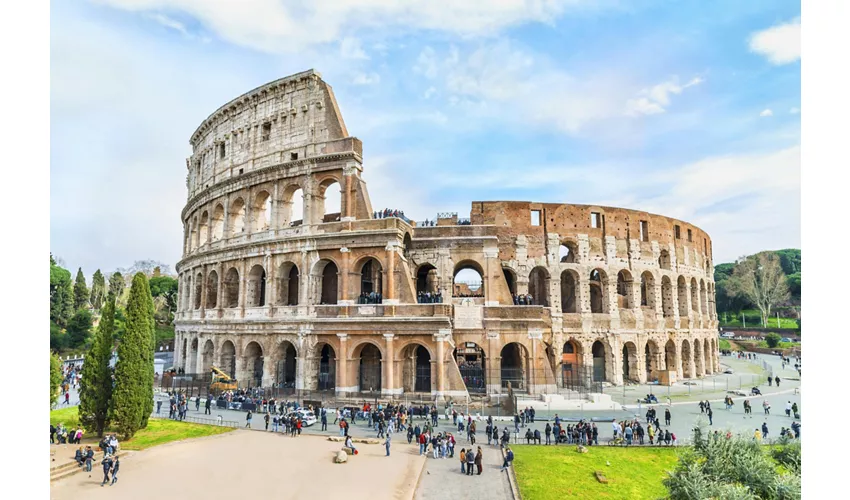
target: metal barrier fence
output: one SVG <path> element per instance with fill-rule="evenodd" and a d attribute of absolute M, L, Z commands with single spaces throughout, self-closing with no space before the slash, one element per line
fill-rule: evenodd
<path fill-rule="evenodd" d="M 205 418 L 187 415 L 182 419 L 171 419 L 175 420 L 206 425 L 211 425 L 228 427 L 232 427 L 236 428 L 240 426 L 238 422 L 229 420 L 224 420 L 220 418 L 215 419 L 213 418 Z M 169 419 L 167 412 L 159 414 L 155 413 L 150 417 L 160 419 Z"/>

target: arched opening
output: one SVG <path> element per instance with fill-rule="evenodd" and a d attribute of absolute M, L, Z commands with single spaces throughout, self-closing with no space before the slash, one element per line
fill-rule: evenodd
<path fill-rule="evenodd" d="M 294 185 L 284 190 L 282 200 L 280 207 L 281 213 L 280 219 L 283 227 L 288 227 L 302 225 L 304 217 L 304 202 L 303 191 L 298 185 Z"/>
<path fill-rule="evenodd" d="M 189 364 L 186 369 L 186 373 L 195 373 L 198 368 L 197 366 L 194 366 L 196 362 L 197 358 L 199 343 L 198 338 L 193 338 L 190 344 L 189 358 Z"/>
<path fill-rule="evenodd" d="M 618 308 L 629 309 L 634 308 L 633 296 L 634 298 L 633 289 L 634 284 L 631 273 L 626 270 L 620 270 L 617 276 L 617 278 Z"/>
<path fill-rule="evenodd" d="M 227 272 L 223 283 L 224 287 L 222 300 L 224 307 L 231 308 L 236 308 L 239 304 L 239 288 L 240 284 L 238 271 L 234 268 L 230 268 Z"/>
<path fill-rule="evenodd" d="M 573 242 L 569 241 L 567 242 L 562 242 L 559 247 L 559 263 L 577 263 L 577 245 Z"/>
<path fill-rule="evenodd" d="M 297 355 L 295 347 L 291 342 L 283 341 L 277 347 L 275 356 L 276 362 L 276 367 L 275 383 L 276 387 L 286 389 L 294 389 L 296 386 L 297 362 Z"/>
<path fill-rule="evenodd" d="M 207 245 L 208 241 L 209 235 L 209 213 L 206 211 L 204 211 L 201 216 L 199 224 L 199 246 Z"/>
<path fill-rule="evenodd" d="M 677 284 L 679 312 L 679 317 L 686 318 L 688 315 L 688 294 L 687 285 L 684 276 L 679 276 L 677 280 Z"/>
<path fill-rule="evenodd" d="M 659 374 L 660 368 L 659 363 L 660 359 L 660 350 L 657 344 L 652 340 L 648 340 L 644 350 L 645 362 L 646 380 L 649 382 L 653 382 L 658 380 L 660 376 Z"/>
<path fill-rule="evenodd" d="M 437 269 L 432 264 L 423 264 L 417 269 L 416 286 L 417 294 L 428 294 L 435 295 L 438 289 L 438 278 Z M 420 296 L 420 302 L 427 302 L 424 298 Z"/>
<path fill-rule="evenodd" d="M 254 224 L 253 231 L 258 232 L 269 230 L 271 226 L 271 195 L 266 191 L 261 191 L 255 196 L 254 204 L 252 208 L 253 214 L 253 222 Z"/>
<path fill-rule="evenodd" d="M 198 221 L 197 217 L 192 219 L 191 225 L 190 246 L 190 250 L 193 251 L 197 249 L 198 247 L 199 240 Z"/>
<path fill-rule="evenodd" d="M 410 344 L 404 348 L 402 355 L 403 364 L 402 367 L 402 387 L 404 392 L 410 392 L 431 393 L 431 357 L 429 352 L 424 346 L 417 344 Z"/>
<path fill-rule="evenodd" d="M 528 367 L 528 356 L 525 347 L 518 343 L 513 342 L 505 345 L 501 351 L 501 380 L 502 388 L 507 388 L 509 381 L 514 391 L 523 391 L 527 390 L 526 381 L 526 371 Z"/>
<path fill-rule="evenodd" d="M 183 310 L 191 310 L 193 304 L 191 302 L 192 280 L 191 276 L 187 274 L 182 280 L 183 302 Z"/>
<path fill-rule="evenodd" d="M 662 276 L 662 311 L 665 318 L 674 317 L 673 294 L 672 284 L 670 278 L 666 276 Z"/>
<path fill-rule="evenodd" d="M 658 264 L 661 269 L 667 270 L 671 270 L 671 261 L 669 251 L 665 249 L 662 249 L 658 260 Z"/>
<path fill-rule="evenodd" d="M 639 366 L 637 354 L 637 348 L 633 342 L 625 342 L 623 345 L 622 359 L 623 371 L 623 380 L 626 381 L 639 382 L 639 377 L 638 372 L 640 368 Z"/>
<path fill-rule="evenodd" d="M 549 307 L 549 283 L 550 277 L 548 272 L 545 268 L 537 266 L 532 270 L 529 276 L 529 295 L 531 295 L 531 303 L 535 305 L 540 305 L 545 307 Z"/>
<path fill-rule="evenodd" d="M 645 307 L 651 310 L 655 310 L 655 284 L 653 275 L 648 271 L 641 274 L 641 287 L 640 291 L 641 297 L 641 307 Z"/>
<path fill-rule="evenodd" d="M 217 241 L 223 239 L 224 223 L 224 208 L 221 204 L 217 204 L 213 212 L 211 224 L 212 230 L 212 241 Z"/>
<path fill-rule="evenodd" d="M 236 357 L 236 353 L 234 344 L 230 340 L 226 340 L 222 345 L 219 362 L 219 369 L 231 377 L 235 379 L 236 377 L 235 369 L 236 365 L 235 361 Z"/>
<path fill-rule="evenodd" d="M 202 301 L 203 285 L 203 275 L 200 273 L 198 273 L 194 281 L 194 303 L 193 305 L 194 309 L 200 309 Z"/>
<path fill-rule="evenodd" d="M 682 369 L 684 378 L 693 378 L 693 374 L 691 370 L 692 357 L 691 355 L 690 342 L 685 338 L 682 342 L 681 353 L 682 351 Z"/>
<path fill-rule="evenodd" d="M 218 289 L 219 284 L 218 281 L 219 279 L 216 271 L 212 270 L 209 273 L 207 280 L 207 290 L 206 309 L 213 309 L 217 307 Z"/>
<path fill-rule="evenodd" d="M 245 378 L 250 381 L 249 384 L 252 387 L 262 387 L 263 368 L 264 362 L 262 347 L 256 342 L 251 342 L 245 347 L 244 362 Z"/>
<path fill-rule="evenodd" d="M 264 269 L 261 265 L 257 264 L 252 267 L 248 276 L 247 301 L 249 307 L 261 307 L 266 305 L 265 299 L 266 281 L 266 273 Z"/>
<path fill-rule="evenodd" d="M 381 382 L 382 370 L 382 356 L 378 347 L 370 343 L 366 343 L 360 347 L 359 362 L 359 387 L 361 392 L 372 391 L 380 391 L 382 386 Z"/>
<path fill-rule="evenodd" d="M 318 380 L 318 390 L 322 391 L 335 389 L 335 381 L 336 357 L 335 352 L 332 346 L 328 344 L 324 344 L 321 349 L 320 354 Z"/>
<path fill-rule="evenodd" d="M 278 268 L 278 293 L 277 297 L 278 305 L 293 306 L 298 304 L 299 296 L 300 277 L 298 268 L 293 262 L 284 262 Z"/>
<path fill-rule="evenodd" d="M 605 297 L 607 284 L 607 280 L 605 274 L 600 270 L 596 269 L 590 272 L 589 291 L 591 310 L 592 313 L 602 313 L 607 312 Z"/>
<path fill-rule="evenodd" d="M 208 339 L 204 343 L 203 349 L 201 353 L 201 365 L 199 373 L 204 374 L 208 374 L 211 372 L 211 368 L 213 364 L 214 356 L 214 345 L 213 341 Z"/>
<path fill-rule="evenodd" d="M 338 303 L 338 269 L 335 263 L 329 260 L 323 259 L 315 265 L 313 274 L 314 281 L 318 283 L 318 289 L 314 293 L 313 303 L 334 305 Z"/>
<path fill-rule="evenodd" d="M 704 318 L 708 318 L 708 305 L 706 285 L 704 280 L 700 280 L 699 284 L 700 296 L 700 306 L 701 312 Z"/>
<path fill-rule="evenodd" d="M 668 371 L 678 371 L 677 365 L 676 346 L 674 340 L 668 340 L 665 346 L 665 369 Z"/>
<path fill-rule="evenodd" d="M 693 344 L 694 353 L 694 357 L 696 372 L 696 376 L 701 376 L 705 373 L 704 366 L 704 360 L 703 353 L 702 344 L 699 340 L 695 340 Z"/>
<path fill-rule="evenodd" d="M 237 198 L 231 205 L 229 213 L 229 223 L 228 225 L 230 230 L 231 236 L 239 236 L 243 234 L 245 227 L 245 204 L 242 198 Z"/>
<path fill-rule="evenodd" d="M 570 340 L 564 343 L 561 356 L 561 372 L 562 386 L 568 388 L 576 388 L 584 385 L 583 383 L 581 369 L 581 345 L 574 340 Z"/>
<path fill-rule="evenodd" d="M 607 346 L 597 339 L 592 345 L 593 370 L 592 375 L 594 382 L 606 382 L 607 380 L 606 366 Z"/>
<path fill-rule="evenodd" d="M 699 288 L 696 279 L 692 277 L 690 287 L 691 309 L 695 315 L 699 315 L 700 308 L 699 307 Z"/>
<path fill-rule="evenodd" d="M 713 373 L 713 365 L 712 360 L 713 352 L 709 340 L 705 338 L 704 343 L 704 347 L 703 351 L 704 361 L 705 373 Z"/>
<path fill-rule="evenodd" d="M 321 211 L 321 222 L 331 222 L 340 221 L 342 210 L 341 194 L 342 190 L 340 184 L 334 179 L 327 179 L 320 184 L 319 189 L 319 199 L 317 205 Z"/>
<path fill-rule="evenodd" d="M 462 261 L 456 266 L 453 278 L 453 297 L 484 297 L 483 269 L 477 262 L 471 261 Z"/>
<path fill-rule="evenodd" d="M 578 276 L 574 271 L 566 270 L 561 273 L 560 285 L 561 291 L 561 308 L 563 313 L 578 313 L 577 302 L 577 289 Z"/>
<path fill-rule="evenodd" d="M 405 233 L 402 244 L 402 254 L 405 259 L 410 259 L 410 253 L 412 245 L 412 238 L 410 233 Z"/>
<path fill-rule="evenodd" d="M 360 269 L 360 303 L 369 303 L 373 304 L 382 302 L 382 280 L 383 276 L 382 267 L 379 261 L 374 258 L 368 258 L 362 265 Z"/>
<path fill-rule="evenodd" d="M 510 269 L 506 267 L 503 267 L 503 274 L 506 281 L 507 286 L 512 297 L 515 297 L 517 292 L 516 289 L 516 274 Z"/>
<path fill-rule="evenodd" d="M 463 380 L 468 392 L 481 394 L 486 392 L 486 382 L 485 359 L 484 351 L 478 344 L 471 342 L 465 342 L 457 347 L 453 353 L 460 371 Z"/>

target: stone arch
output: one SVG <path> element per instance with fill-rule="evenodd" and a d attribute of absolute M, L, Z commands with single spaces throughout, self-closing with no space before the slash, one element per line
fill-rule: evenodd
<path fill-rule="evenodd" d="M 406 261 L 410 259 L 410 253 L 412 245 L 412 237 L 410 232 L 406 232 L 402 240 L 402 255 Z"/>
<path fill-rule="evenodd" d="M 191 221 L 190 247 L 190 251 L 194 251 L 197 250 L 199 241 L 198 218 L 194 216 Z"/>
<path fill-rule="evenodd" d="M 383 366 L 384 354 L 379 346 L 371 341 L 365 340 L 354 347 L 352 351 L 352 359 L 356 361 L 358 386 L 360 392 L 373 391 L 381 392 L 382 386 Z"/>
<path fill-rule="evenodd" d="M 677 360 L 677 351 L 675 342 L 670 338 L 665 345 L 665 369 L 668 371 L 678 371 Z"/>
<path fill-rule="evenodd" d="M 614 378 L 613 373 L 613 366 L 614 358 L 609 343 L 603 339 L 596 339 L 591 346 L 591 354 L 593 363 L 592 368 L 592 380 L 595 382 L 612 382 Z"/>
<path fill-rule="evenodd" d="M 458 366 L 463 381 L 469 393 L 487 393 L 487 388 L 486 384 L 487 380 L 486 372 L 487 364 L 485 352 L 477 343 L 471 342 L 464 342 L 458 344 L 457 348 L 453 351 L 453 356 Z"/>
<path fill-rule="evenodd" d="M 342 203 L 342 183 L 334 177 L 328 177 L 318 184 L 316 206 L 318 210 L 317 215 L 317 220 L 321 222 L 332 222 L 339 221 L 343 212 Z M 333 185 L 337 185 L 335 189 L 331 189 Z"/>
<path fill-rule="evenodd" d="M 698 315 L 700 311 L 699 304 L 699 289 L 696 278 L 691 278 L 690 284 L 690 288 L 691 310 L 693 311 L 694 315 Z"/>
<path fill-rule="evenodd" d="M 653 275 L 650 271 L 644 271 L 641 275 L 640 302 L 641 300 L 640 306 L 645 307 L 651 310 L 655 310 L 655 279 Z"/>
<path fill-rule="evenodd" d="M 205 210 L 201 215 L 199 222 L 199 246 L 203 246 L 209 243 L 209 213 Z"/>
<path fill-rule="evenodd" d="M 698 377 L 704 376 L 705 369 L 702 344 L 699 339 L 695 339 L 693 343 L 693 350 L 695 367 L 696 373 L 694 374 Z"/>
<path fill-rule="evenodd" d="M 304 189 L 299 184 L 292 184 L 283 189 L 279 205 L 280 215 L 280 220 L 283 227 L 298 226 L 304 222 Z"/>
<path fill-rule="evenodd" d="M 277 300 L 278 305 L 291 306 L 298 305 L 299 301 L 300 275 L 297 265 L 290 261 L 281 263 L 278 267 L 277 280 L 278 287 Z"/>
<path fill-rule="evenodd" d="M 663 249 L 660 251 L 660 255 L 658 259 L 658 264 L 661 269 L 666 270 L 671 270 L 671 260 L 669 251 L 667 249 Z"/>
<path fill-rule="evenodd" d="M 713 365 L 712 360 L 713 352 L 711 348 L 710 342 L 708 339 L 704 339 L 703 343 L 704 345 L 703 352 L 705 373 L 709 374 L 713 373 Z"/>
<path fill-rule="evenodd" d="M 484 274 L 483 267 L 477 262 L 473 260 L 464 260 L 456 264 L 453 275 L 453 297 L 460 297 L 467 296 L 476 297 L 484 297 L 485 293 Z"/>
<path fill-rule="evenodd" d="M 236 352 L 234 344 L 231 340 L 225 340 L 221 346 L 219 357 L 219 369 L 228 375 L 232 378 L 236 379 Z"/>
<path fill-rule="evenodd" d="M 506 266 L 502 266 L 503 274 L 509 291 L 512 297 L 515 297 L 517 294 L 517 279 L 516 272 L 512 269 Z"/>
<path fill-rule="evenodd" d="M 203 342 L 203 347 L 201 353 L 201 367 L 199 367 L 199 373 L 204 374 L 208 374 L 211 372 L 211 368 L 214 362 L 214 343 L 210 338 Z"/>
<path fill-rule="evenodd" d="M 216 241 L 221 240 L 224 236 L 224 209 L 223 205 L 219 203 L 214 208 L 211 221 L 211 237 L 212 241 Z"/>
<path fill-rule="evenodd" d="M 278 343 L 275 349 L 275 387 L 286 389 L 296 389 L 298 355 L 296 346 L 291 341 L 283 340 Z"/>
<path fill-rule="evenodd" d="M 198 272 L 194 280 L 193 308 L 197 310 L 201 308 L 202 301 L 203 285 L 203 273 Z"/>
<path fill-rule="evenodd" d="M 580 312 L 578 306 L 578 290 L 579 276 L 577 272 L 573 270 L 563 270 L 560 278 L 561 298 L 561 308 L 563 313 L 576 313 Z"/>
<path fill-rule="evenodd" d="M 691 353 L 690 343 L 687 339 L 683 339 L 681 346 L 682 372 L 684 378 L 693 378 L 694 376 L 691 369 L 691 364 L 693 360 Z"/>
<path fill-rule="evenodd" d="M 629 381 L 638 382 L 640 381 L 639 373 L 640 368 L 638 359 L 637 348 L 634 342 L 628 341 L 623 343 L 622 356 L 623 382 Z"/>
<path fill-rule="evenodd" d="M 504 345 L 500 351 L 501 363 L 501 381 L 503 389 L 507 387 L 509 381 L 514 391 L 522 392 L 527 391 L 528 370 L 531 368 L 528 350 L 524 345 L 518 342 L 511 342 Z"/>
<path fill-rule="evenodd" d="M 362 300 L 374 293 L 382 296 L 383 288 L 383 281 L 384 273 L 380 260 L 372 256 L 367 256 L 358 261 L 353 267 L 360 276 L 359 285 L 359 293 Z"/>
<path fill-rule="evenodd" d="M 684 318 L 688 316 L 688 293 L 686 281 L 684 277 L 680 275 L 677 280 L 678 303 L 679 307 L 679 316 Z"/>
<path fill-rule="evenodd" d="M 529 295 L 531 295 L 533 304 L 549 307 L 549 291 L 550 275 L 547 269 L 541 266 L 537 266 L 532 269 L 529 276 L 529 283 L 528 287 L 529 291 Z"/>
<path fill-rule="evenodd" d="M 661 352 L 657 343 L 652 339 L 648 339 L 645 345 L 644 352 L 646 379 L 649 383 L 660 379 L 661 363 Z"/>
<path fill-rule="evenodd" d="M 336 385 L 336 350 L 330 343 L 324 342 L 320 342 L 316 347 L 318 354 L 318 362 L 317 389 L 321 391 L 331 391 L 335 389 Z"/>
<path fill-rule="evenodd" d="M 595 269 L 591 271 L 588 287 L 589 287 L 590 307 L 592 313 L 609 313 L 607 295 L 608 280 L 607 275 L 602 269 Z"/>
<path fill-rule="evenodd" d="M 578 263 L 578 247 L 577 243 L 571 240 L 565 240 L 560 243 L 559 248 L 559 263 Z"/>
<path fill-rule="evenodd" d="M 195 366 L 197 360 L 199 345 L 199 341 L 197 337 L 193 337 L 190 343 L 188 361 L 188 365 L 185 369 L 186 373 L 196 373 L 199 367 Z"/>
<path fill-rule="evenodd" d="M 206 292 L 207 296 L 206 301 L 206 309 L 214 309 L 218 306 L 217 301 L 218 297 L 219 279 L 217 272 L 215 270 L 211 270 L 208 274 L 207 281 L 207 287 Z"/>
<path fill-rule="evenodd" d="M 260 232 L 268 230 L 271 228 L 272 207 L 272 199 L 270 193 L 265 190 L 261 190 L 254 196 L 254 200 L 252 208 L 253 230 L 255 232 Z"/>
<path fill-rule="evenodd" d="M 249 270 L 247 285 L 247 307 L 262 307 L 266 305 L 266 272 L 262 265 L 256 264 Z"/>
<path fill-rule="evenodd" d="M 313 296 L 313 304 L 337 304 L 339 295 L 338 282 L 339 269 L 336 263 L 331 259 L 327 258 L 323 258 L 316 263 L 313 267 L 312 277 L 314 285 Z"/>
<path fill-rule="evenodd" d="M 183 310 L 191 310 L 192 308 L 191 298 L 192 286 L 192 277 L 190 273 L 185 273 L 181 282 L 182 286 L 183 298 Z"/>
<path fill-rule="evenodd" d="M 416 288 L 417 292 L 435 294 L 439 288 L 439 279 L 437 269 L 435 266 L 429 263 L 423 263 L 416 269 Z"/>
<path fill-rule="evenodd" d="M 243 373 L 240 379 L 251 387 L 262 387 L 262 382 L 264 359 L 264 354 L 262 346 L 257 341 L 252 341 L 247 344 L 243 350 Z"/>
<path fill-rule="evenodd" d="M 662 276 L 662 310 L 664 318 L 671 318 L 675 316 L 673 301 L 673 289 L 671 281 L 668 276 Z"/>
<path fill-rule="evenodd" d="M 582 386 L 585 384 L 582 362 L 583 358 L 583 348 L 581 343 L 574 339 L 569 339 L 563 343 L 560 363 L 561 367 L 560 371 L 561 375 L 561 385 L 564 387 L 574 388 Z"/>
<path fill-rule="evenodd" d="M 231 267 L 225 274 L 225 278 L 223 283 L 222 306 L 229 308 L 235 308 L 239 306 L 240 280 L 238 271 L 235 267 Z"/>
<path fill-rule="evenodd" d="M 708 320 L 708 307 L 707 292 L 706 285 L 704 280 L 700 280 L 699 284 L 700 296 L 700 309 L 703 316 Z"/>
<path fill-rule="evenodd" d="M 244 200 L 240 197 L 237 197 L 231 204 L 229 214 L 228 226 L 230 230 L 230 236 L 234 237 L 242 235 L 245 229 L 245 223 L 246 209 Z"/>
<path fill-rule="evenodd" d="M 405 393 L 411 392 L 428 393 L 432 392 L 432 356 L 430 351 L 424 344 L 415 341 L 410 342 L 400 349 L 402 365 L 402 374 L 401 387 Z"/>
<path fill-rule="evenodd" d="M 634 281 L 631 274 L 628 270 L 623 269 L 618 272 L 617 277 L 618 308 L 631 309 L 635 308 L 634 301 Z"/>

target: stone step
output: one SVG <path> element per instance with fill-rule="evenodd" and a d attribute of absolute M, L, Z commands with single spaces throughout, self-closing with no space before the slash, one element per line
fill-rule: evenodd
<path fill-rule="evenodd" d="M 76 462 L 71 462 L 52 468 L 51 467 L 50 483 L 72 476 L 79 473 L 85 473 L 85 466 L 79 467 Z M 99 460 L 94 460 L 91 474 L 103 472 Z M 112 457 L 124 457 L 123 453 L 119 452 Z"/>

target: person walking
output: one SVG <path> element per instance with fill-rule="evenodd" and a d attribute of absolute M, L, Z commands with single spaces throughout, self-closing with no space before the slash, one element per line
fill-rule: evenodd
<path fill-rule="evenodd" d="M 773 378 L 770 374 L 767 379 L 770 387 L 773 383 Z"/>
<path fill-rule="evenodd" d="M 196 413 L 198 410 L 199 412 L 200 406 L 200 395 L 195 398 Z"/>
<path fill-rule="evenodd" d="M 797 404 L 796 402 L 792 404 L 792 412 L 794 416 L 795 419 L 799 419 L 799 409 Z"/>
<path fill-rule="evenodd" d="M 158 400 L 156 406 L 156 414 L 158 415 L 160 414 L 160 410 L 162 405 L 162 401 L 160 400 Z"/>
<path fill-rule="evenodd" d="M 776 386 L 779 387 L 780 385 L 780 377 L 778 376 L 776 376 L 775 379 Z"/>
<path fill-rule="evenodd" d="M 386 456 L 388 457 L 390 456 L 391 440 L 391 434 L 387 433 L 385 441 L 384 443 L 386 450 Z"/>
<path fill-rule="evenodd" d="M 547 422 L 544 432 L 545 434 L 545 443 L 546 445 L 550 445 L 550 438 L 552 430 L 552 429 L 551 425 Z"/>
<path fill-rule="evenodd" d="M 766 399 L 765 401 L 764 399 L 763 404 L 764 414 L 767 415 L 769 415 L 770 406 Z"/>
<path fill-rule="evenodd" d="M 113 461 L 110 455 L 106 455 L 102 461 L 102 464 L 104 476 L 103 480 L 101 484 L 102 488 L 110 479 L 109 474 L 113 465 Z"/>
<path fill-rule="evenodd" d="M 251 410 L 248 410 L 246 417 L 246 428 L 251 428 L 252 414 Z"/>
<path fill-rule="evenodd" d="M 268 410 L 264 416 L 265 427 L 265 431 L 268 431 L 269 426 L 271 418 L 270 413 L 269 414 Z"/>
<path fill-rule="evenodd" d="M 211 413 L 211 404 L 212 398 L 209 394 L 205 402 L 205 415 L 210 415 Z"/>
<path fill-rule="evenodd" d="M 476 452 L 475 456 L 474 461 L 477 471 L 477 475 L 481 475 L 483 468 L 483 452 L 480 446 L 478 446 Z"/>
<path fill-rule="evenodd" d="M 768 439 L 768 427 L 766 423 L 767 422 L 763 422 L 761 430 L 762 436 L 764 440 Z"/>
<path fill-rule="evenodd" d="M 792 404 L 789 399 L 789 401 L 787 401 L 785 409 L 786 416 L 790 418 L 791 417 L 792 405 Z"/>
<path fill-rule="evenodd" d="M 665 409 L 665 424 L 666 426 L 670 426 L 671 424 L 671 413 L 669 408 Z"/>
<path fill-rule="evenodd" d="M 466 474 L 466 449 L 462 448 L 460 452 L 461 472 L 462 474 Z"/>
<path fill-rule="evenodd" d="M 117 477 L 119 470 L 120 464 L 120 460 L 117 456 L 112 466 L 112 479 L 110 485 L 114 485 L 117 481 Z"/>

